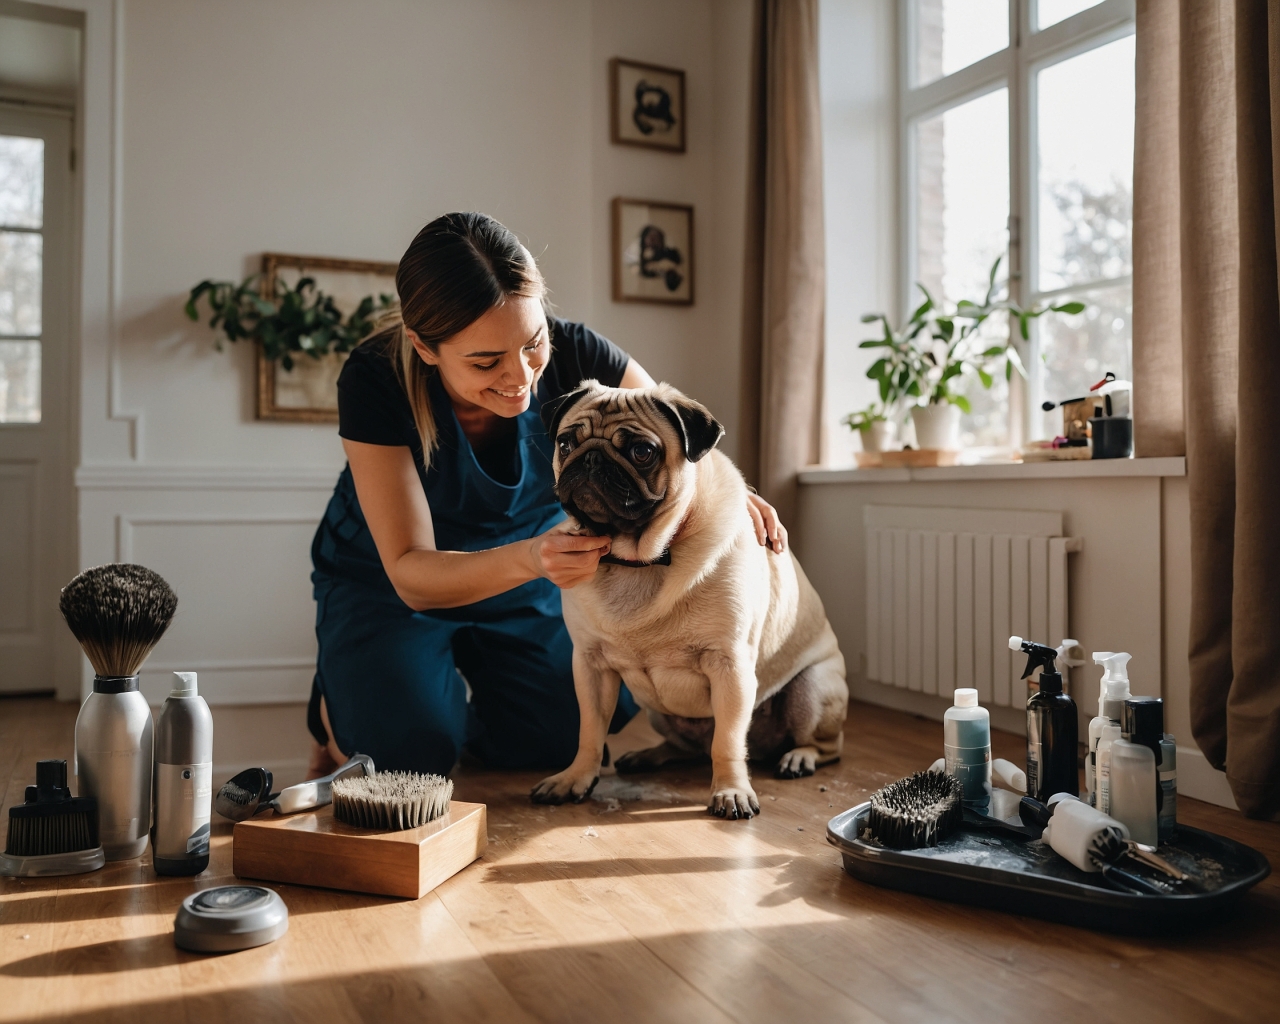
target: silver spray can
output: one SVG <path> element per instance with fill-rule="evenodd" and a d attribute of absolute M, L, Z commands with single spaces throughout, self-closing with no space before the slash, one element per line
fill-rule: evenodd
<path fill-rule="evenodd" d="M 154 825 L 152 835 L 153 864 L 157 875 L 196 875 L 208 867 L 212 790 L 212 753 L 213 723 L 209 708 L 198 692 L 196 673 L 177 672 L 171 693 L 162 706 L 156 728 L 154 791 Z"/>
<path fill-rule="evenodd" d="M 81 707 L 75 727 L 75 753 L 78 795 L 98 800 L 100 840 L 107 860 L 122 860 L 141 856 L 146 849 L 150 822 L 153 748 L 153 724 L 150 708 L 138 688 L 138 677 L 95 677 L 92 691 Z"/>

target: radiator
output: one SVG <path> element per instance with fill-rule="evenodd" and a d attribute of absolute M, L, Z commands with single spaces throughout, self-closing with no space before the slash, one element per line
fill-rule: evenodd
<path fill-rule="evenodd" d="M 1020 678 L 1026 659 L 1008 649 L 1008 637 L 1013 634 L 1056 646 L 1068 635 L 1068 553 L 1082 549 L 1081 539 L 1064 537 L 1061 512 L 909 507 L 865 506 L 864 511 L 866 554 L 867 678 L 921 693 L 949 696 L 956 687 L 975 687 L 983 704 L 1023 706 L 1027 686 Z"/>

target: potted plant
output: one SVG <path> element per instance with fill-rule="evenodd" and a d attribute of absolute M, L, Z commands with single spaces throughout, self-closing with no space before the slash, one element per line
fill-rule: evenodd
<path fill-rule="evenodd" d="M 321 405 L 328 397 L 345 356 L 371 333 L 379 316 L 396 304 L 394 295 L 365 296 L 351 313 L 345 316 L 332 298 L 317 287 L 314 279 L 303 275 L 292 288 L 275 275 L 266 286 L 261 274 L 250 276 L 240 283 L 205 280 L 192 287 L 183 310 L 191 320 L 199 320 L 198 304 L 203 297 L 211 314 L 207 325 L 221 332 L 213 344 L 220 351 L 224 339 L 233 343 L 246 338 L 260 343 L 265 360 L 277 362 L 287 373 L 305 367 L 311 372 L 299 374 L 299 384 L 306 389 L 325 393 L 312 396 L 312 404 Z"/>
<path fill-rule="evenodd" d="M 925 298 L 900 329 L 895 330 L 885 314 L 867 314 L 862 322 L 880 322 L 883 326 L 882 337 L 861 342 L 860 348 L 887 350 L 867 369 L 867 377 L 878 382 L 882 402 L 915 399 L 910 408 L 919 449 L 956 450 L 959 446 L 959 415 L 970 410 L 970 402 L 959 389 L 965 378 L 977 377 L 984 389 L 993 386 L 992 370 L 1003 360 L 1006 380 L 1016 371 L 1025 376 L 1025 370 L 1011 336 L 1002 342 L 983 346 L 976 332 L 993 315 L 1002 311 L 1017 319 L 1021 338 L 1029 339 L 1029 322 L 1049 312 L 1082 313 L 1085 304 L 1076 301 L 1025 310 L 1008 299 L 997 299 L 996 276 L 1002 259 L 998 257 L 990 269 L 987 292 L 981 303 L 962 299 L 950 313 L 937 304 L 923 284 L 916 284 Z"/>
<path fill-rule="evenodd" d="M 852 412 L 846 415 L 841 422 L 858 435 L 862 453 L 877 456 L 891 447 L 894 433 L 894 423 L 889 420 L 885 407 L 874 401 L 864 409 Z M 868 460 L 874 462 L 878 460 Z"/>

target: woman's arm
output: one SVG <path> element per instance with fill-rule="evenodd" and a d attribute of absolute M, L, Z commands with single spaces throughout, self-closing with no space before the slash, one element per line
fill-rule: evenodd
<path fill-rule="evenodd" d="M 767 545 L 777 553 L 781 553 L 785 550 L 787 539 L 787 531 L 780 522 L 773 506 L 757 494 L 752 493 L 748 495 L 748 510 L 754 525 L 758 541 L 763 546 Z M 655 386 L 654 379 L 632 358 L 627 366 L 619 386 L 623 388 L 642 388 Z"/>
<path fill-rule="evenodd" d="M 545 577 L 565 590 L 591 577 L 611 542 L 606 538 L 567 534 L 560 526 L 534 538 L 479 552 L 436 551 L 431 513 L 409 448 L 358 443 L 344 439 L 343 443 L 354 479 L 358 498 L 386 572 L 399 597 L 414 610 L 463 606 L 499 594 L 539 577 Z"/>

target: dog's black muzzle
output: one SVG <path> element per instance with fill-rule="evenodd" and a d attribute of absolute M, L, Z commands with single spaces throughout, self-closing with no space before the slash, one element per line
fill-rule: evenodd
<path fill-rule="evenodd" d="M 663 496 L 653 494 L 629 466 L 621 462 L 619 456 L 613 456 L 594 446 L 572 457 L 562 466 L 556 488 L 556 493 L 567 512 L 593 532 L 600 535 L 637 534 L 652 518 L 661 504 Z"/>

